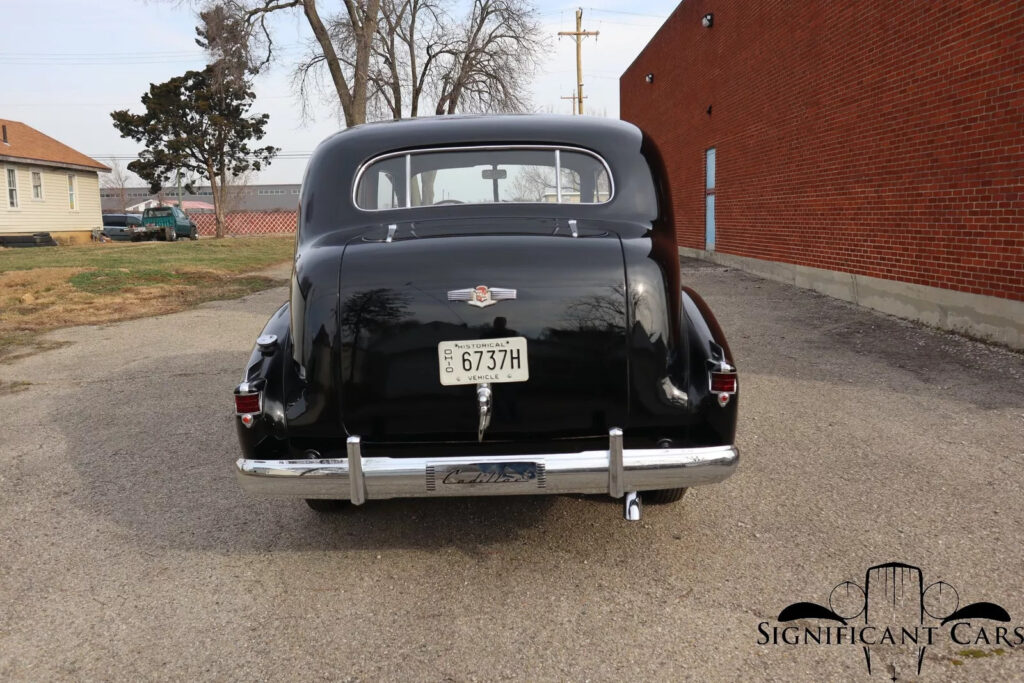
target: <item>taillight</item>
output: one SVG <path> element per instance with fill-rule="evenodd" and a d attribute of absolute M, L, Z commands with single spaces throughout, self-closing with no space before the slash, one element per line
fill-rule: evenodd
<path fill-rule="evenodd" d="M 737 378 L 735 373 L 715 372 L 711 372 L 711 391 L 714 393 L 735 393 L 737 386 Z"/>
<path fill-rule="evenodd" d="M 247 428 L 251 428 L 255 423 L 257 418 L 262 412 L 262 392 L 265 387 L 265 379 L 258 379 L 252 382 L 244 381 L 236 387 L 234 394 L 236 415 L 238 415 L 241 423 Z"/>
<path fill-rule="evenodd" d="M 235 394 L 235 402 L 236 414 L 240 415 L 257 413 L 261 412 L 261 398 L 259 393 L 251 393 L 249 394 Z"/>
<path fill-rule="evenodd" d="M 709 375 L 710 391 L 715 395 L 720 406 L 724 407 L 730 402 L 730 397 L 736 393 L 737 389 L 737 377 L 735 372 L 715 371 L 711 371 Z"/>

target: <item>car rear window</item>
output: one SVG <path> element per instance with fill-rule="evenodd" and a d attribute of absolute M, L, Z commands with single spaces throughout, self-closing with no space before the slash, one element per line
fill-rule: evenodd
<path fill-rule="evenodd" d="M 428 206 L 492 203 L 574 203 L 597 204 L 609 201 L 613 193 L 612 176 L 605 161 L 593 153 L 575 148 L 541 146 L 481 147 L 421 150 L 384 155 L 364 164 L 357 175 L 354 191 L 356 207 L 365 210 L 380 210 Z"/>
<path fill-rule="evenodd" d="M 162 207 L 158 208 L 145 209 L 144 216 L 149 217 L 163 217 L 172 216 L 173 212 L 171 207 Z"/>
<path fill-rule="evenodd" d="M 122 215 L 103 215 L 103 225 L 113 227 L 121 227 L 125 226 L 125 217 Z"/>

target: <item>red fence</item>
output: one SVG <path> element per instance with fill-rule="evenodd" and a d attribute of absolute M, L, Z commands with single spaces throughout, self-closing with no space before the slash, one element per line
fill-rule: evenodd
<path fill-rule="evenodd" d="M 226 215 L 225 235 L 257 235 L 280 234 L 292 234 L 296 231 L 297 215 L 296 211 L 283 211 L 257 212 L 237 212 Z M 200 236 L 214 236 L 216 232 L 215 227 L 215 215 L 211 213 L 189 213 L 189 217 L 197 224 Z"/>

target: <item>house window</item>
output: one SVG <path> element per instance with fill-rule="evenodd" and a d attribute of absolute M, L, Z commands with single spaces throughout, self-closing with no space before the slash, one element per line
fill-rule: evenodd
<path fill-rule="evenodd" d="M 77 209 L 75 186 L 75 174 L 70 173 L 67 174 L 69 207 L 72 211 Z"/>
<path fill-rule="evenodd" d="M 12 168 L 7 168 L 6 172 L 9 208 L 18 208 L 17 180 L 16 169 Z"/>
<path fill-rule="evenodd" d="M 40 171 L 32 171 L 31 175 L 33 198 L 35 200 L 42 200 L 43 198 L 42 176 Z"/>

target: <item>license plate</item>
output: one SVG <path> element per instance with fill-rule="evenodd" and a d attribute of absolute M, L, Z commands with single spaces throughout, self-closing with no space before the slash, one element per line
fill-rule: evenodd
<path fill-rule="evenodd" d="M 440 383 L 444 386 L 489 383 L 524 382 L 529 379 L 527 341 L 525 337 L 504 338 L 457 341 L 445 341 L 438 344 L 439 371 Z"/>

